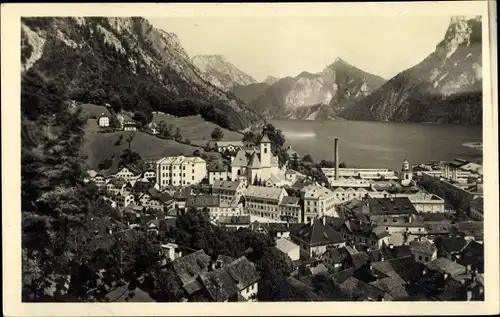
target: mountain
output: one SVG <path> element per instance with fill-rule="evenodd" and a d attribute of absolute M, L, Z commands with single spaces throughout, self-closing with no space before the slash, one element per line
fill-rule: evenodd
<path fill-rule="evenodd" d="M 203 78 L 215 86 L 225 91 L 229 90 L 236 85 L 246 85 L 258 82 L 255 79 L 248 75 L 226 60 L 224 56 L 220 55 L 198 55 L 192 58 L 193 64 L 200 69 Z"/>
<path fill-rule="evenodd" d="M 262 123 L 260 117 L 239 100 L 207 82 L 186 53 L 176 35 L 153 27 L 146 19 L 138 17 L 88 17 L 40 18 L 22 18 L 21 43 L 22 75 L 34 74 L 66 89 L 69 99 L 102 105 L 107 102 L 114 108 L 145 113 L 147 117 L 152 117 L 152 110 L 159 111 L 178 116 L 201 115 L 204 119 L 233 130 L 243 130 L 253 125 Z"/>
<path fill-rule="evenodd" d="M 269 84 L 265 83 L 252 83 L 254 84 L 244 85 L 237 85 L 233 87 L 230 91 L 241 100 L 247 104 L 248 104 L 253 101 L 256 97 L 257 96 L 259 96 L 265 92 L 270 86 Z"/>
<path fill-rule="evenodd" d="M 302 72 L 295 77 L 288 77 L 280 79 L 261 94 L 255 94 L 254 99 L 247 105 L 268 119 L 280 119 L 287 118 L 294 119 L 325 120 L 334 119 L 342 116 L 344 111 L 377 89 L 385 82 L 383 78 L 363 71 L 349 64 L 338 57 L 333 63 L 324 68 L 323 72 L 317 73 Z M 250 100 L 252 91 L 258 93 L 259 91 L 253 87 L 246 86 L 232 92 L 243 100 Z"/>
<path fill-rule="evenodd" d="M 451 19 L 443 40 L 437 44 L 435 51 L 417 65 L 400 73 L 391 79 L 376 91 L 350 109 L 346 114 L 346 118 L 361 120 L 373 120 L 475 124 L 481 124 L 482 120 L 482 36 L 481 17 L 469 17 L 459 16 Z"/>
<path fill-rule="evenodd" d="M 267 84 L 270 85 L 271 85 L 275 83 L 279 80 L 279 78 L 271 76 L 269 76 L 262 82 Z"/>

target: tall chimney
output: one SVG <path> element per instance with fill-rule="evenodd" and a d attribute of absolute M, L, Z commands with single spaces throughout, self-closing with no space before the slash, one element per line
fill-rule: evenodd
<path fill-rule="evenodd" d="M 335 161 L 335 180 L 338 180 L 339 176 L 339 172 L 338 169 L 339 165 L 339 161 L 338 138 L 335 138 L 334 143 Z"/>

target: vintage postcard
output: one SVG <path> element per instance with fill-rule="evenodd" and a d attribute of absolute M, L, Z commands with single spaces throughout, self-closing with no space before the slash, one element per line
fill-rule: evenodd
<path fill-rule="evenodd" d="M 10 4 L 2 6 L 2 170 L 4 315 L 9 316 L 119 316 L 272 315 L 492 314 L 499 312 L 498 114 L 495 7 L 491 1 L 393 2 L 389 3 L 91 4 Z"/>

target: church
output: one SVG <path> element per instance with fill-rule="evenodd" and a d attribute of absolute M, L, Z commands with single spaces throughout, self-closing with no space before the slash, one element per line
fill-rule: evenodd
<path fill-rule="evenodd" d="M 236 155 L 232 160 L 231 165 L 231 181 L 241 181 L 245 183 L 245 185 L 252 185 L 256 180 L 264 182 L 273 176 L 276 177 L 285 173 L 286 168 L 284 167 L 280 169 L 277 157 L 272 154 L 271 147 L 271 143 L 267 135 L 265 133 L 257 147 L 245 148 L 238 151 Z"/>

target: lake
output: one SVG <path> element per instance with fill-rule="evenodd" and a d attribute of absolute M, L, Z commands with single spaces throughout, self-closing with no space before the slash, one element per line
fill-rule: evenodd
<path fill-rule="evenodd" d="M 406 158 L 413 165 L 424 163 L 434 160 L 447 160 L 458 158 L 474 160 L 482 157 L 482 151 L 462 145 L 465 143 L 482 141 L 482 127 L 478 126 L 445 125 L 437 124 L 402 123 L 380 122 L 350 121 L 325 121 L 287 120 L 273 120 L 269 122 L 283 131 L 288 143 L 301 155 L 310 154 L 315 161 L 326 160 L 334 160 L 333 144 L 335 137 L 339 138 L 339 161 L 344 162 L 349 166 L 400 169 L 401 162 Z"/>

